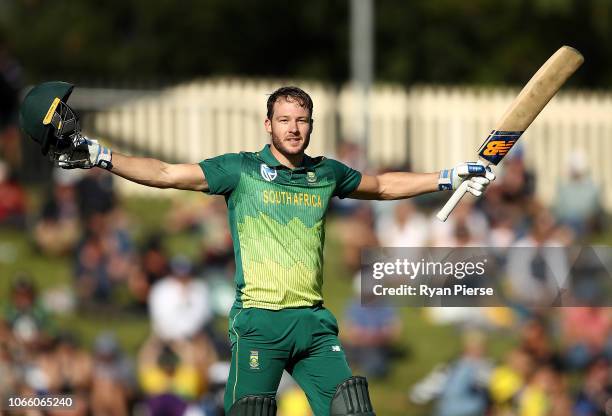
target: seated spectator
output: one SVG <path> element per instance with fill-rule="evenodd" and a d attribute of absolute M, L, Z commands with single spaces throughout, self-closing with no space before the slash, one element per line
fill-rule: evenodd
<path fill-rule="evenodd" d="M 77 194 L 81 217 L 85 221 L 91 216 L 95 214 L 105 214 L 111 212 L 116 206 L 116 198 L 113 183 L 113 175 L 103 169 L 90 169 L 85 171 L 85 174 L 82 178 L 76 185 Z"/>
<path fill-rule="evenodd" d="M 539 317 L 532 317 L 523 325 L 520 332 L 521 346 L 526 352 L 530 354 L 533 359 L 537 364 L 546 365 L 558 363 L 558 359 L 554 344 L 544 319 Z"/>
<path fill-rule="evenodd" d="M 61 332 L 56 340 L 55 356 L 54 359 L 58 366 L 58 374 L 60 382 L 60 391 L 64 394 L 82 394 L 89 391 L 91 385 L 93 373 L 93 358 L 89 351 L 82 348 L 77 340 L 75 335 L 69 332 Z"/>
<path fill-rule="evenodd" d="M 31 347 L 35 348 L 43 344 L 48 344 L 52 339 L 54 325 L 47 311 L 39 301 L 36 285 L 30 276 L 24 274 L 16 275 L 11 287 L 9 302 L 5 305 L 4 317 L 15 340 L 21 345 L 27 348 Z"/>
<path fill-rule="evenodd" d="M 527 235 L 515 242 L 513 249 L 508 251 L 507 264 L 507 282 L 515 300 L 525 306 L 550 306 L 559 300 L 562 290 L 567 288 L 567 278 L 569 269 L 566 251 L 561 249 L 564 244 L 556 235 L 556 226 L 554 218 L 548 211 L 542 210 L 533 217 L 532 224 Z"/>
<path fill-rule="evenodd" d="M 422 379 L 413 385 L 410 389 L 408 395 L 411 402 L 420 405 L 426 404 L 439 397 L 447 381 L 450 367 L 447 363 L 439 363 Z"/>
<path fill-rule="evenodd" d="M 77 248 L 75 270 L 77 295 L 79 299 L 79 307 L 86 308 L 94 307 L 109 301 L 111 297 L 113 286 L 107 268 L 108 263 L 105 257 L 104 247 L 101 238 L 95 234 L 87 234 L 83 239 Z"/>
<path fill-rule="evenodd" d="M 112 298 L 113 292 L 116 286 L 126 283 L 134 265 L 132 259 L 132 244 L 128 233 L 121 223 L 109 214 L 97 214 L 91 216 L 87 222 L 87 229 L 83 238 L 76 251 L 75 273 L 77 289 L 81 307 L 94 308 L 106 305 Z"/>
<path fill-rule="evenodd" d="M 54 340 L 54 349 L 47 354 L 43 353 L 34 361 L 52 382 L 49 393 L 57 395 L 69 395 L 74 399 L 72 409 L 54 412 L 50 408 L 49 416 L 87 416 L 90 411 L 90 393 L 92 378 L 93 363 L 91 353 L 80 346 L 74 334 L 67 332 L 61 332 Z"/>
<path fill-rule="evenodd" d="M 335 159 L 357 170 L 362 171 L 365 169 L 364 163 L 364 158 L 362 157 L 363 151 L 358 144 L 350 140 L 343 139 L 338 144 L 336 152 Z M 359 209 L 361 202 L 355 199 L 347 198 L 341 199 L 335 198 L 330 201 L 332 211 L 342 217 L 352 216 L 355 211 Z"/>
<path fill-rule="evenodd" d="M 510 218 L 502 216 L 493 222 L 492 223 L 490 232 L 485 246 L 496 248 L 506 248 L 513 245 L 517 238 L 517 233 Z"/>
<path fill-rule="evenodd" d="M 553 367 L 546 365 L 540 365 L 535 368 L 532 375 L 520 393 L 517 400 L 517 415 L 542 416 L 547 416 L 551 415 L 560 416 L 572 416 L 572 408 L 571 399 L 567 392 L 566 384 L 560 372 Z"/>
<path fill-rule="evenodd" d="M 481 241 L 477 239 L 472 235 L 468 226 L 464 220 L 455 222 L 453 229 L 452 240 L 450 247 L 473 247 L 477 246 L 482 245 Z"/>
<path fill-rule="evenodd" d="M 365 376 L 376 378 L 385 377 L 389 371 L 389 365 L 397 342 L 401 334 L 401 323 L 394 308 L 383 305 L 377 305 L 373 307 L 362 307 L 360 298 L 354 298 L 345 312 L 342 334 L 344 347 L 350 361 L 360 363 Z"/>
<path fill-rule="evenodd" d="M 551 402 L 551 409 L 550 414 L 561 416 L 573 416 L 572 408 L 573 406 L 573 401 L 569 392 L 567 376 L 560 367 L 551 367 L 552 375 L 552 381 L 549 394 Z"/>
<path fill-rule="evenodd" d="M 359 270 L 361 266 L 361 250 L 367 247 L 375 247 L 379 245 L 374 229 L 374 219 L 371 205 L 358 200 L 359 204 L 351 211 L 350 215 L 345 216 L 335 224 L 337 228 L 332 232 L 328 232 L 340 237 L 343 252 L 342 259 L 349 271 Z"/>
<path fill-rule="evenodd" d="M 204 342 L 180 342 L 166 343 L 152 336 L 140 350 L 138 358 L 138 372 L 141 389 L 146 397 L 147 408 L 151 416 L 182 415 L 187 413 L 195 415 L 204 414 L 217 414 L 218 407 L 213 391 L 209 390 L 209 370 L 216 359 L 211 344 Z"/>
<path fill-rule="evenodd" d="M 102 333 L 95 339 L 94 352 L 93 375 L 91 393 L 91 407 L 93 415 L 106 415 L 121 416 L 129 414 L 129 404 L 133 397 L 136 385 L 134 368 L 130 359 L 122 353 L 114 334 L 110 333 Z"/>
<path fill-rule="evenodd" d="M 146 311 L 149 297 L 152 286 L 158 281 L 167 276 L 170 272 L 168 257 L 162 244 L 164 236 L 160 233 L 149 236 L 145 242 L 138 258 L 139 267 L 135 267 L 129 277 L 128 283 L 130 292 L 134 300 L 137 309 Z"/>
<path fill-rule="evenodd" d="M 205 329 L 213 317 L 209 287 L 203 279 L 194 277 L 193 265 L 189 259 L 183 256 L 175 256 L 170 263 L 171 274 L 154 284 L 150 293 L 149 306 L 153 335 L 141 351 L 140 368 L 140 380 L 152 395 L 159 396 L 163 393 L 175 394 L 188 401 L 194 401 L 208 391 L 208 374 L 210 366 L 218 360 L 215 349 Z M 174 400 L 165 395 L 164 398 L 156 398 L 154 403 L 165 403 Z M 181 359 L 174 366 L 171 354 L 175 354 Z M 168 391 L 170 385 L 174 386 Z M 162 358 L 167 360 L 157 361 Z"/>
<path fill-rule="evenodd" d="M 172 205 L 167 214 L 164 223 L 166 230 L 173 234 L 181 232 L 197 232 L 201 226 L 205 224 L 207 220 L 206 214 L 208 213 L 210 205 L 217 199 L 212 198 L 201 198 L 201 196 L 196 194 L 188 194 L 179 198 L 175 198 L 171 200 Z"/>
<path fill-rule="evenodd" d="M 3 157 L 13 169 L 22 165 L 22 141 L 17 122 L 18 117 L 17 112 L 19 107 L 20 97 L 20 93 L 23 87 L 23 71 L 19 62 L 15 59 L 14 54 L 9 45 L 8 36 L 4 33 L 0 33 L 0 157 Z"/>
<path fill-rule="evenodd" d="M 25 227 L 26 219 L 26 212 L 27 200 L 25 190 L 17 180 L 16 176 L 10 172 L 7 165 L 0 159 L 0 226 L 4 225 L 21 229 Z"/>
<path fill-rule="evenodd" d="M 610 411 L 610 401 L 612 397 L 612 385 L 610 379 L 610 363 L 607 359 L 601 358 L 596 358 L 590 364 L 580 390 L 577 394 L 573 412 L 573 416 L 591 416 L 608 415 Z"/>
<path fill-rule="evenodd" d="M 19 370 L 14 361 L 8 342 L 0 339 L 0 397 L 5 397 L 13 395 L 17 392 L 18 384 L 20 378 Z"/>
<path fill-rule="evenodd" d="M 433 215 L 430 221 L 431 238 L 431 245 L 435 247 L 479 246 L 485 245 L 488 234 L 489 225 L 487 220 L 483 213 L 475 208 L 472 201 L 464 198 L 457 206 L 447 221 L 441 222 Z"/>
<path fill-rule="evenodd" d="M 202 279 L 193 277 L 193 267 L 190 260 L 182 256 L 177 256 L 172 259 L 170 266 L 171 274 L 154 284 L 150 293 L 149 306 L 152 327 L 155 335 L 163 340 L 170 341 L 188 339 L 197 335 L 212 318 L 211 303 L 209 296 L 209 289 Z"/>
<path fill-rule="evenodd" d="M 588 169 L 588 163 L 583 152 L 576 152 L 570 155 L 568 162 L 568 179 L 564 182 L 559 183 L 556 193 L 556 197 L 553 207 L 554 212 L 560 223 L 569 226 L 575 233 L 578 237 L 583 237 L 589 232 L 596 230 L 601 224 L 602 213 L 603 213 L 601 202 L 601 193 L 599 188 L 589 176 Z"/>
<path fill-rule="evenodd" d="M 605 308 L 591 307 L 573 307 L 571 308 L 563 308 L 561 316 L 561 330 L 562 328 L 561 340 L 564 350 L 564 361 L 570 369 L 583 369 L 597 357 L 610 354 L 612 336 L 612 317 L 609 309 Z"/>
<path fill-rule="evenodd" d="M 195 403 L 203 393 L 204 375 L 190 358 L 183 355 L 185 351 L 178 351 L 170 345 L 151 338 L 142 348 L 139 354 L 138 374 L 141 388 L 147 399 L 147 406 L 151 415 L 182 415 L 191 403 Z"/>
<path fill-rule="evenodd" d="M 517 348 L 508 353 L 506 359 L 505 363 L 495 368 L 492 373 L 489 382 L 489 394 L 492 402 L 493 414 L 510 415 L 516 409 L 519 397 L 529 378 L 530 378 L 534 362 L 529 353 L 523 349 Z"/>
<path fill-rule="evenodd" d="M 55 360 L 55 343 L 50 342 L 40 343 L 33 347 L 28 347 L 26 355 L 20 357 L 20 364 L 23 370 L 23 382 L 22 387 L 28 391 L 29 395 L 40 394 L 56 394 L 60 392 L 61 384 L 58 364 Z"/>
<path fill-rule="evenodd" d="M 553 407 L 551 394 L 553 390 L 554 378 L 555 374 L 551 368 L 545 365 L 537 367 L 518 398 L 518 415 L 541 416 L 553 415 L 552 410 Z"/>
<path fill-rule="evenodd" d="M 222 199 L 213 198 L 202 213 L 203 217 L 200 224 L 203 239 L 202 244 L 202 252 L 200 257 L 208 268 L 212 268 L 227 272 L 229 275 L 233 276 L 234 258 L 233 247 L 230 229 L 227 220 L 227 207 Z"/>
<path fill-rule="evenodd" d="M 519 143 L 519 146 L 512 149 L 508 157 L 504 158 L 503 168 L 501 177 L 496 182 L 498 187 L 501 191 L 501 197 L 503 204 L 507 206 L 511 212 L 510 217 L 517 221 L 534 200 L 535 188 L 535 175 L 525 166 L 523 149 Z"/>
<path fill-rule="evenodd" d="M 227 219 L 227 207 L 223 199 L 211 198 L 203 198 L 195 194 L 190 198 L 173 199 L 173 205 L 168 214 L 165 224 L 168 231 L 173 234 L 182 232 L 196 234 L 201 240 L 200 254 L 197 255 L 206 265 L 208 269 L 227 269 L 229 265 L 234 263 L 232 239 Z"/>
<path fill-rule="evenodd" d="M 388 216 L 382 217 L 377 221 L 377 237 L 382 247 L 423 247 L 427 245 L 429 237 L 428 223 L 424 215 L 418 211 L 416 205 L 411 200 L 403 200 L 395 203 L 392 215 Z"/>
<path fill-rule="evenodd" d="M 521 236 L 524 231 L 527 213 L 535 210 L 533 206 L 536 201 L 534 197 L 535 187 L 535 178 L 532 172 L 527 169 L 524 162 L 523 151 L 520 145 L 514 147 L 505 159 L 500 169 L 496 169 L 498 177 L 487 190 L 485 197 L 478 201 L 490 222 L 496 224 L 501 221 L 508 221 L 513 229 Z"/>
<path fill-rule="evenodd" d="M 43 205 L 42 212 L 35 226 L 34 231 L 35 242 L 40 250 L 47 255 L 63 255 L 69 253 L 76 245 L 79 235 L 79 213 L 74 184 L 76 176 L 68 172 L 73 171 L 64 171 L 57 169 L 54 176 L 55 180 L 51 194 Z"/>
<path fill-rule="evenodd" d="M 486 388 L 491 372 L 491 364 L 486 357 L 484 337 L 479 332 L 467 332 L 464 338 L 463 352 L 460 358 L 448 366 L 445 383 L 442 388 L 440 396 L 436 406 L 435 415 L 442 416 L 476 416 L 485 414 L 488 406 L 488 400 Z"/>

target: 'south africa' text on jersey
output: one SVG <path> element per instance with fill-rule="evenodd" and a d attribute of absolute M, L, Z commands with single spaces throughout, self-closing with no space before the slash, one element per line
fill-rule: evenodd
<path fill-rule="evenodd" d="M 318 207 L 322 207 L 322 200 L 320 195 L 308 193 L 298 193 L 282 191 L 268 190 L 264 190 L 262 194 L 264 204 L 276 204 Z"/>

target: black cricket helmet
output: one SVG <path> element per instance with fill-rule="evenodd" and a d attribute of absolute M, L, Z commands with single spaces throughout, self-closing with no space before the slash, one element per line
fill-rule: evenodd
<path fill-rule="evenodd" d="M 41 146 L 42 154 L 46 155 L 51 147 L 58 148 L 61 140 L 79 131 L 78 118 L 74 112 L 66 103 L 75 85 L 59 81 L 51 81 L 34 86 L 28 93 L 22 103 L 19 116 L 20 126 L 24 132 Z"/>

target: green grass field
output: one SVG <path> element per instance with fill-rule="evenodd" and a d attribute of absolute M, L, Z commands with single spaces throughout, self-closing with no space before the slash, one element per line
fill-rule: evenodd
<path fill-rule="evenodd" d="M 435 364 L 455 357 L 460 351 L 461 338 L 459 332 L 452 327 L 430 325 L 425 318 L 422 308 L 402 308 L 400 312 L 404 328 L 400 347 L 407 352 L 405 358 L 395 363 L 387 380 L 371 382 L 372 397 L 376 405 L 377 413 L 382 416 L 407 415 L 424 416 L 430 414 L 430 408 L 411 405 L 407 399 L 407 392 L 410 386 L 430 371 Z M 69 286 L 71 282 L 71 264 L 69 258 L 47 258 L 35 252 L 32 248 L 29 235 L 20 232 L 0 230 L 0 305 L 5 303 L 12 276 L 19 271 L 25 271 L 33 276 L 41 289 Z M 147 318 L 127 314 L 87 316 L 73 314 L 56 318 L 59 327 L 75 331 L 86 345 L 90 346 L 96 335 L 103 330 L 112 330 L 117 334 L 124 349 L 133 355 L 150 331 Z M 328 232 L 326 247 L 325 291 L 327 305 L 340 320 L 345 306 L 351 295 L 352 290 L 349 277 L 340 262 L 339 245 L 332 232 Z M 160 224 L 170 206 L 169 200 L 128 199 L 122 202 L 132 218 L 134 235 L 137 241 Z M 513 344 L 514 333 L 503 333 L 490 337 L 489 350 L 492 357 L 501 358 L 504 352 Z M 166 242 L 170 253 L 186 252 L 190 254 L 197 242 L 194 237 L 178 235 Z M 609 235 L 596 237 L 597 244 L 610 244 L 612 240 Z M 351 365 L 358 367 L 358 362 Z M 334 227 L 332 222 L 328 227 Z"/>

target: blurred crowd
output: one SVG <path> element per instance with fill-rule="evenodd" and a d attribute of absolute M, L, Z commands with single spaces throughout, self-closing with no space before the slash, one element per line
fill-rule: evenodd
<path fill-rule="evenodd" d="M 439 364 L 409 390 L 409 399 L 416 404 L 435 402 L 433 414 L 441 416 L 476 415 L 609 415 L 612 393 L 610 359 L 612 355 L 610 337 L 611 313 L 607 308 L 568 308 L 552 313 L 532 313 L 512 325 L 519 336 L 516 345 L 500 359 L 487 352 L 487 337 L 499 336 L 495 332 L 490 334 L 473 329 L 464 330 L 461 335 L 463 347 L 458 357 Z"/>
<path fill-rule="evenodd" d="M 167 415 L 220 415 L 221 397 L 227 375 L 230 348 L 217 320 L 227 314 L 233 298 L 231 248 L 228 232 L 226 244 L 208 251 L 203 244 L 201 256 L 195 259 L 180 255 L 170 255 L 166 246 L 163 226 L 136 244 L 130 218 L 118 202 L 110 173 L 95 169 L 88 171 L 54 171 L 52 185 L 36 214 L 23 210 L 24 221 L 4 224 L 30 231 L 32 246 L 43 256 L 65 259 L 71 266 L 71 283 L 68 288 L 41 292 L 32 276 L 21 274 L 13 276 L 8 303 L 3 302 L 0 337 L 0 395 L 71 394 L 79 403 L 69 413 L 76 415 L 121 415 L 134 414 Z M 82 344 L 78 331 L 68 330 L 54 318 L 76 314 L 88 318 L 107 316 L 107 328 L 112 328 L 114 321 L 125 316 L 136 316 L 150 322 L 150 334 L 140 347 L 136 356 L 125 354 L 117 333 L 106 331 L 96 334 L 90 346 Z M 218 203 L 210 198 L 201 215 L 222 216 Z M 169 227 L 193 227 L 185 217 L 181 217 L 183 224 L 171 217 Z M 178 232 L 198 233 L 203 230 L 181 228 Z M 224 222 L 218 221 L 223 229 L 210 232 L 227 233 Z"/>
<path fill-rule="evenodd" d="M 563 283 L 546 270 L 564 268 L 564 279 L 572 262 L 571 274 L 589 278 L 588 291 L 574 281 L 569 284 L 574 298 L 582 294 L 580 307 L 552 307 L 519 303 L 487 308 L 454 307 L 426 308 L 422 311 L 432 325 L 452 325 L 463 344 L 459 355 L 439 363 L 408 389 L 408 399 L 415 405 L 430 406 L 432 414 L 438 416 L 472 416 L 483 415 L 506 416 L 604 416 L 612 413 L 612 308 L 607 308 L 609 296 L 600 304 L 597 291 L 602 289 L 593 277 L 604 272 L 603 284 L 609 284 L 610 273 L 590 250 L 570 259 L 569 251 L 544 249 L 587 245 L 606 228 L 599 189 L 591 179 L 584 155 L 578 151 L 567 160 L 567 172 L 558 185 L 554 202 L 548 208 L 535 197 L 535 178 L 525 165 L 520 147 L 507 158 L 485 197 L 477 201 L 464 199 L 446 222 L 439 222 L 434 215 L 442 201 L 429 197 L 386 203 L 364 204 L 340 200 L 340 211 L 347 215 L 341 223 L 345 264 L 355 275 L 356 296 L 346 310 L 343 328 L 344 346 L 356 367 L 372 379 L 388 377 L 394 361 L 403 352 L 398 350 L 399 338 L 411 336 L 402 332 L 397 308 L 393 308 L 379 300 L 372 302 L 360 292 L 361 249 L 373 247 L 460 247 L 532 248 L 537 251 L 515 250 L 516 256 L 508 259 L 516 288 L 519 298 L 553 289 L 561 293 Z M 513 347 L 502 356 L 495 355 L 487 350 L 496 338 L 507 338 Z M 358 160 L 349 158 L 344 161 L 355 164 Z M 346 154 L 356 155 L 354 148 Z"/>
<path fill-rule="evenodd" d="M 22 274 L 13 277 L 10 298 L 4 308 L 0 337 L 0 394 L 72 394 L 78 401 L 71 414 L 220 415 L 230 356 L 224 321 L 233 299 L 233 255 L 223 199 L 190 194 L 176 200 L 157 230 L 136 243 L 131 220 L 115 192 L 112 175 L 96 168 L 88 171 L 54 171 L 49 191 L 35 213 L 29 212 L 25 189 L 15 180 L 9 181 L 23 208 L 1 218 L 3 226 L 31 231 L 31 243 L 42 256 L 63 257 L 72 264 L 72 285 L 63 302 L 61 296 L 42 296 L 32 277 Z M 408 399 L 419 405 L 432 405 L 437 416 L 481 415 L 603 415 L 610 404 L 611 314 L 608 308 L 586 307 L 548 310 L 510 307 L 482 309 L 466 308 L 430 308 L 425 312 L 433 324 L 455 325 L 464 345 L 460 355 L 440 364 L 409 390 Z M 333 235 L 341 241 L 343 265 L 350 275 L 359 275 L 361 250 L 366 247 L 464 246 L 569 245 L 586 241 L 603 226 L 599 196 L 580 157 L 570 161 L 568 180 L 560 185 L 556 203 L 548 210 L 534 197 L 533 176 L 526 170 L 520 153 L 508 160 L 497 181 L 479 203 L 463 202 L 445 224 L 434 219 L 432 209 L 440 203 L 425 197 L 410 201 L 378 203 L 338 200 L 333 203 Z M 394 361 L 405 357 L 400 340 L 406 336 L 397 309 L 384 304 L 362 307 L 358 276 L 352 283 L 356 293 L 340 315 L 343 344 L 354 369 L 374 380 L 384 380 L 392 374 Z M 108 314 L 110 328 L 119 311 L 147 317 L 151 330 L 135 357 L 123 352 L 117 334 L 105 331 L 96 335 L 89 348 L 80 341 L 80 334 L 61 327 L 54 318 L 55 313 Z M 309 415 L 308 405 L 289 377 L 282 384 L 281 413 L 286 416 Z M 517 345 L 500 358 L 487 354 L 487 339 L 503 331 L 516 333 Z M 180 234 L 194 236 L 200 243 L 195 257 L 169 253 L 167 239 Z M 584 193 L 580 201 L 562 201 L 577 189 Z M 349 164 L 358 163 L 340 153 L 339 158 Z"/>
<path fill-rule="evenodd" d="M 71 394 L 77 403 L 66 415 L 221 415 L 223 389 L 228 376 L 230 355 L 226 320 L 233 298 L 233 253 L 224 200 L 182 192 L 154 232 L 135 238 L 134 223 L 115 191 L 113 176 L 104 170 L 72 171 L 54 170 L 41 203 L 32 204 L 20 175 L 14 110 L 0 121 L 0 227 L 27 232 L 32 246 L 41 256 L 63 259 L 70 264 L 71 284 L 65 290 L 42 292 L 27 272 L 12 276 L 9 298 L 0 304 L 0 396 L 36 394 Z M 425 312 L 432 325 L 454 325 L 464 343 L 460 355 L 438 365 L 413 386 L 408 386 L 408 401 L 431 408 L 437 416 L 502 415 L 530 416 L 603 415 L 611 408 L 610 360 L 612 356 L 611 309 L 594 307 L 555 309 L 503 307 L 486 309 L 460 308 L 428 308 Z M 432 213 L 441 204 L 440 194 L 404 201 L 377 203 L 348 200 L 334 200 L 329 236 L 340 241 L 342 265 L 350 276 L 359 276 L 363 247 L 571 246 L 587 242 L 605 227 L 599 189 L 591 179 L 584 156 L 577 152 L 567 163 L 567 176 L 559 182 L 555 200 L 549 208 L 535 197 L 535 178 L 525 165 L 520 148 L 505 160 L 497 180 L 480 201 L 464 200 L 445 224 L 437 221 Z M 412 335 L 404 331 L 398 310 L 382 302 L 374 307 L 362 306 L 358 277 L 345 283 L 355 288 L 354 296 L 339 314 L 344 348 L 355 371 L 377 381 L 392 376 L 394 361 L 407 358 L 401 342 Z M 125 353 L 119 334 L 109 331 L 97 332 L 90 343 L 82 342 L 83 333 L 60 324 L 69 315 L 108 317 L 108 327 L 124 316 L 138 316 L 150 322 L 150 332 L 135 355 Z M 306 400 L 290 377 L 285 377 L 279 391 L 281 416 L 310 415 Z M 501 358 L 487 352 L 487 340 L 500 334 L 515 334 L 517 344 Z M 171 252 L 167 242 L 176 236 L 186 236 L 198 242 L 191 256 Z M 337 159 L 359 169 L 359 148 L 348 142 L 340 144 Z M 14 80 L 15 67 L 0 55 L 0 71 L 8 71 L 0 79 Z M 546 285 L 546 277 L 533 272 L 534 285 Z M 16 86 L 7 82 L 5 90 L 16 95 Z M 533 267 L 537 258 L 525 262 Z"/>

